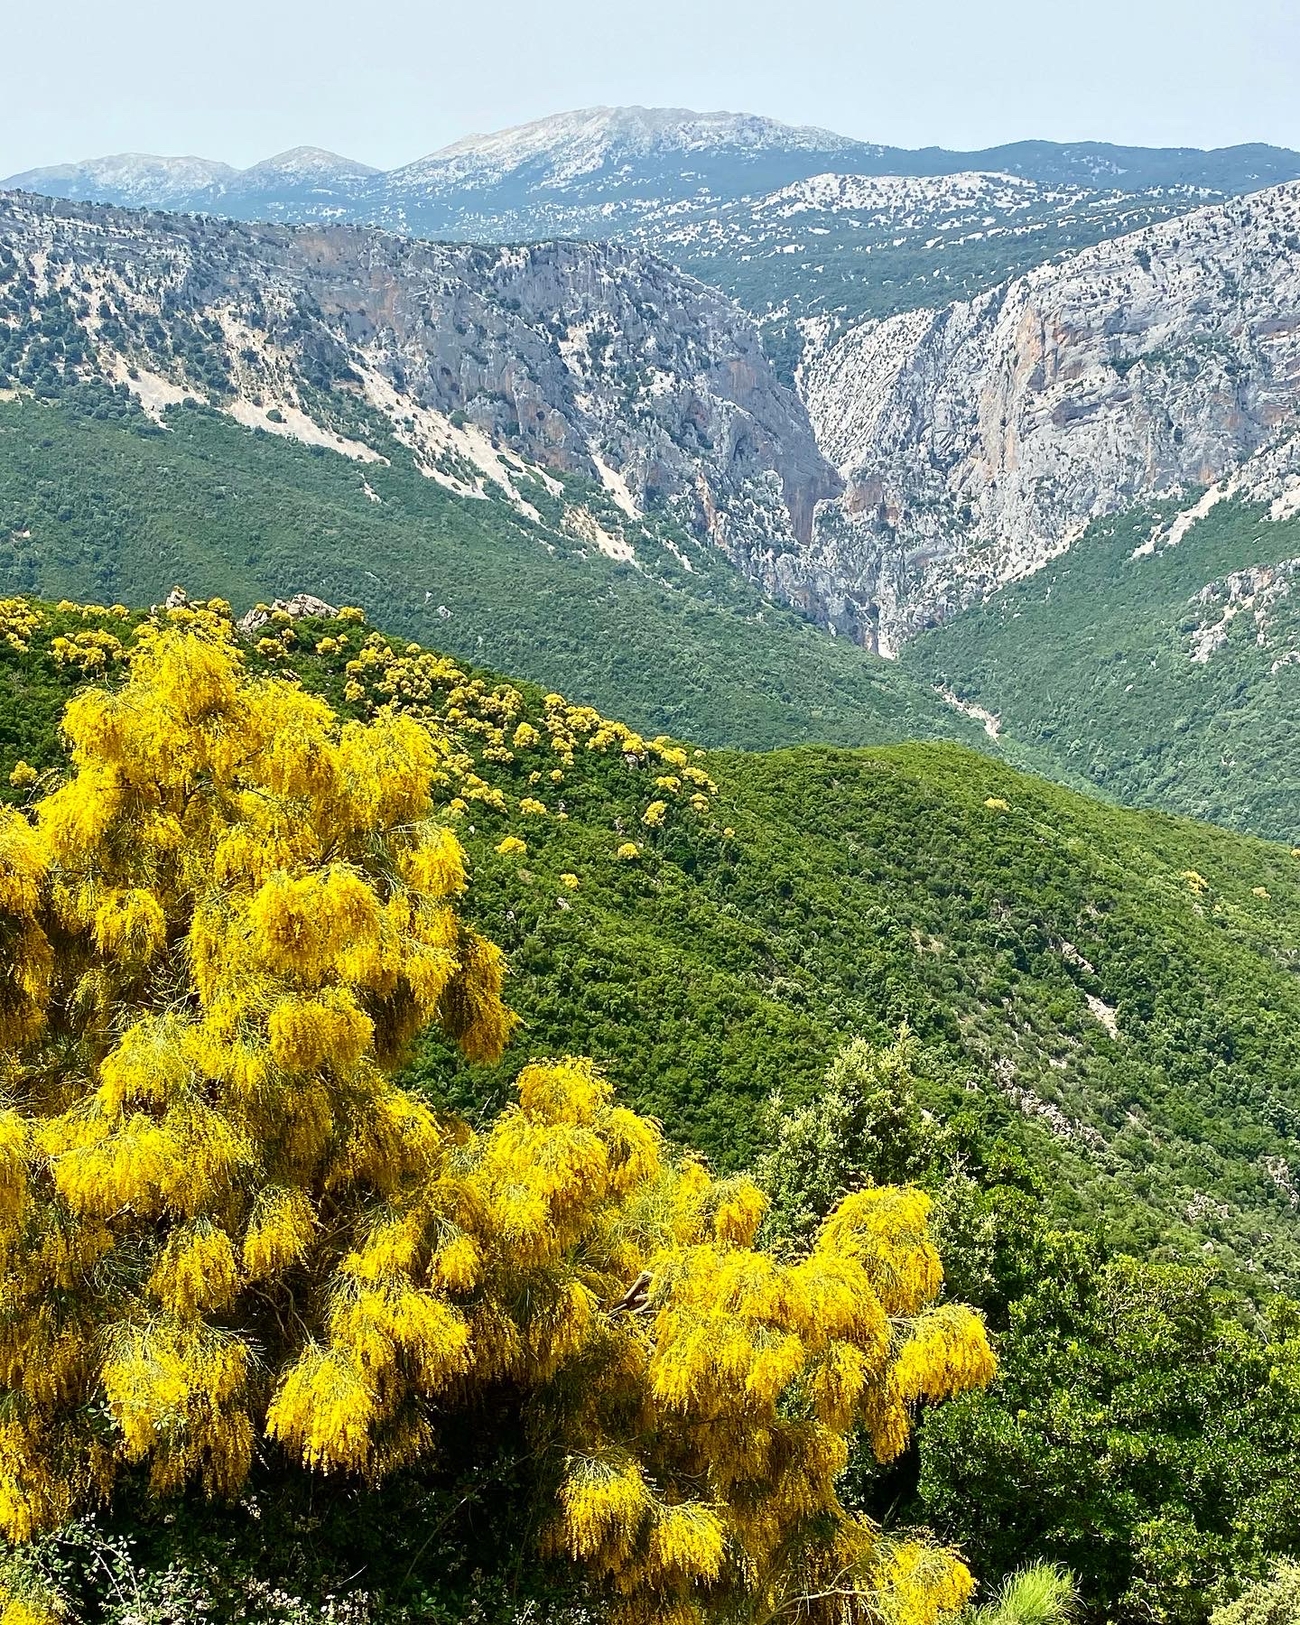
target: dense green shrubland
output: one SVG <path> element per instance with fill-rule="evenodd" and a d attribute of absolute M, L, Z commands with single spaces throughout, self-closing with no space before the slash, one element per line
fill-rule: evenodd
<path fill-rule="evenodd" d="M 654 772 L 634 749 L 553 749 L 543 696 L 522 685 L 511 725 L 526 719 L 539 738 L 492 759 L 470 741 L 491 798 L 468 802 L 459 825 L 475 868 L 471 913 L 509 952 L 521 1032 L 506 1062 L 468 1068 L 430 1039 L 407 1076 L 440 1100 L 486 1118 L 527 1056 L 585 1050 L 605 1065 L 625 1096 L 726 1168 L 756 1163 L 775 1196 L 771 1232 L 793 1232 L 864 1178 L 915 1178 L 932 1190 L 950 1292 L 986 1310 L 1004 1368 L 995 1386 L 924 1421 L 917 1450 L 889 1475 L 855 1466 L 847 1488 L 864 1506 L 960 1541 L 990 1579 L 1030 1561 L 1068 1564 L 1079 1575 L 1087 1618 L 1200 1622 L 1300 1543 L 1287 1489 L 1296 1474 L 1297 1311 L 1269 1294 L 1300 1276 L 1300 1226 L 1284 1185 L 1296 1163 L 1294 958 L 1300 926 L 1300 863 L 1287 849 L 1161 815 L 1119 811 L 946 744 L 851 752 L 809 747 L 765 756 L 685 755 L 709 785 L 701 809 L 649 820 Z M 185 1502 L 163 1520 L 143 1510 L 74 1537 L 61 1558 L 84 1577 L 129 1560 L 138 1587 L 205 1585 L 219 1619 L 257 1599 L 269 1620 L 348 1618 L 319 1600 L 362 1568 L 385 1621 L 563 1613 L 574 1600 L 538 1567 L 509 1567 L 520 1538 L 505 1452 L 498 1479 L 468 1485 L 434 1471 L 404 1486 L 420 1514 L 339 1483 L 307 1498 L 269 1471 L 253 1484 L 256 1531 Z M 0 644 L 0 784 L 21 759 L 41 771 L 59 765 L 57 714 L 83 677 L 87 631 L 129 642 L 135 620 L 42 605 L 26 651 Z M 360 628 L 303 621 L 249 653 L 357 712 L 390 695 L 416 704 L 421 658 Z M 443 1552 L 437 1586 L 427 1584 L 428 1552 Z M 367 641 L 376 663 L 349 674 Z M 300 1601 L 268 1603 L 259 1585 Z"/>
<path fill-rule="evenodd" d="M 497 1106 L 526 1056 L 574 1049 L 597 1057 L 633 1101 L 726 1166 L 746 1165 L 761 1147 L 764 1104 L 774 1090 L 795 1108 L 812 1094 L 830 1054 L 854 1035 L 883 1043 L 906 1021 L 924 1048 L 928 1108 L 947 1113 L 959 1104 L 1020 1141 L 1045 1178 L 1056 1217 L 1100 1223 L 1113 1241 L 1173 1262 L 1210 1252 L 1262 1288 L 1300 1277 L 1300 1219 L 1290 1193 L 1298 1162 L 1300 1035 L 1300 862 L 1285 848 L 1158 814 L 1129 812 L 1083 798 L 951 745 L 907 745 L 860 752 L 811 747 L 762 755 L 707 754 L 702 763 L 719 787 L 706 816 L 646 827 L 647 780 L 616 752 L 579 749 L 564 768 L 543 742 L 480 768 L 505 799 L 505 811 L 475 803 L 465 821 L 477 922 L 508 950 L 523 1035 L 498 1068 L 467 1068 L 431 1041 L 416 1066 L 428 1085 L 459 1105 Z M 41 767 L 57 760 L 56 715 L 81 674 L 54 659 L 52 641 L 79 620 L 50 608 L 26 655 L 0 647 L 0 783 L 20 756 Z M 385 695 L 346 699 L 348 649 L 313 653 L 330 623 L 302 623 L 286 662 L 343 708 Z M 524 686 L 520 714 L 543 720 L 542 696 Z M 642 844 L 643 861 L 619 862 L 614 852 L 629 837 Z M 526 857 L 495 850 L 510 833 L 526 839 Z M 541 797 L 544 817 L 517 812 L 522 796 Z"/>
<path fill-rule="evenodd" d="M 906 668 L 999 715 L 1012 750 L 1023 748 L 1036 769 L 1086 785 L 1120 802 L 1177 811 L 1292 843 L 1300 840 L 1300 748 L 1293 723 L 1300 686 L 1300 619 L 1289 567 L 1300 553 L 1300 521 L 1269 521 L 1264 509 L 1223 501 L 1173 546 L 1134 558 L 1155 527 L 1195 500 L 1188 496 L 1097 522 L 1066 554 L 908 646 L 901 661 Z M 1245 583 L 1230 604 L 1227 577 L 1261 566 L 1258 598 Z M 1192 659 L 1199 638 L 1222 622 L 1223 640 L 1203 661 Z M 1196 600 L 1209 587 L 1210 601 Z"/>
<path fill-rule="evenodd" d="M 1300 1551 L 1300 1528 L 1291 1489 L 1300 1471 L 1300 1301 L 1276 1296 L 1264 1308 L 1228 1290 L 1214 1265 L 1157 1265 L 1112 1250 L 1094 1233 L 1055 1227 L 1042 1178 L 1010 1140 L 982 1133 L 965 1113 L 936 1121 L 921 1109 L 923 1058 L 914 1041 L 906 1037 L 881 1050 L 856 1040 L 837 1057 L 810 1104 L 777 1120 L 758 1171 L 773 1198 L 768 1225 L 795 1242 L 848 1191 L 870 1181 L 908 1177 L 930 1189 L 949 1294 L 981 1306 L 993 1331 L 1002 1371 L 993 1384 L 925 1416 L 916 1454 L 884 1478 L 856 1463 L 848 1478 L 869 1508 L 932 1526 L 960 1545 L 981 1575 L 1007 1573 L 1028 1562 L 1048 1566 L 1024 1585 L 1026 1604 L 1048 1591 L 1052 1565 L 1078 1577 L 1086 1619 L 1198 1625 L 1284 1553 Z"/>

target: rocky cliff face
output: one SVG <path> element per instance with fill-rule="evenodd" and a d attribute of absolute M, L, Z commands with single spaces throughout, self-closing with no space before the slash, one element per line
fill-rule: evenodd
<path fill-rule="evenodd" d="M 1145 498 L 1216 485 L 1270 504 L 1275 517 L 1300 502 L 1300 462 L 1290 441 L 1300 425 L 1300 185 L 1288 184 L 1186 215 L 1087 249 L 1063 264 L 1043 266 L 976 299 L 863 324 L 819 349 L 815 330 L 801 382 L 820 445 L 846 480 L 842 498 L 819 509 L 812 546 L 767 561 L 769 582 L 817 618 L 888 654 L 918 630 L 1066 549 L 1092 519 Z"/>
<path fill-rule="evenodd" d="M 380 424 L 413 452 L 429 476 L 466 495 L 504 496 L 535 516 L 530 490 L 561 497 L 566 474 L 600 483 L 629 522 L 658 509 L 743 564 L 753 554 L 780 556 L 811 541 L 813 508 L 840 486 L 816 447 L 803 406 L 774 376 L 752 323 L 728 300 L 643 252 L 571 242 L 489 249 L 415 242 L 360 228 L 249 226 L 0 194 L 0 363 L 11 382 L 41 392 L 42 378 L 71 370 L 124 384 L 155 416 L 185 397 L 197 398 L 253 427 L 322 444 L 363 461 L 383 454 L 366 425 Z M 595 527 L 598 546 L 632 546 Z"/>

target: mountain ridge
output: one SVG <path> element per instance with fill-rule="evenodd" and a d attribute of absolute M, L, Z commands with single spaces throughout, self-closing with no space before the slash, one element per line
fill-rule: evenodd
<path fill-rule="evenodd" d="M 1242 190 L 1300 176 L 1300 153 L 1256 142 L 1215 149 L 1134 147 L 1101 142 L 1019 141 L 967 152 L 937 147 L 908 149 L 752 114 L 719 111 L 699 113 L 689 109 L 599 106 L 550 115 L 499 131 L 468 135 L 387 171 L 330 153 L 340 172 L 429 183 L 442 169 L 481 189 L 510 171 L 541 164 L 546 185 L 577 178 L 598 169 L 607 153 L 785 151 L 852 155 L 859 163 L 874 166 L 857 173 L 941 176 L 966 171 L 1011 173 L 1042 182 L 1116 180 L 1126 176 L 1135 189 L 1158 185 L 1211 185 Z M 43 179 L 72 180 L 78 171 L 131 159 L 141 165 L 209 164 L 224 180 L 253 173 L 275 161 L 266 159 L 242 169 L 212 160 L 181 160 L 138 153 L 28 169 L 0 181 L 3 189 L 38 189 Z M 107 195 L 79 201 L 118 201 Z"/>
<path fill-rule="evenodd" d="M 620 708 L 653 732 L 672 726 L 711 741 L 752 747 L 818 736 L 857 744 L 918 734 L 971 738 L 977 731 L 910 677 L 823 633 L 758 590 L 727 562 L 762 541 L 791 548 L 836 476 L 816 450 L 801 404 L 774 376 L 752 323 L 724 297 L 638 250 L 565 243 L 511 249 L 413 243 L 364 228 L 255 226 L 0 194 L 0 580 L 6 589 L 154 602 L 179 578 L 248 604 L 292 590 L 368 605 L 414 636 L 436 620 L 451 647 Z"/>
<path fill-rule="evenodd" d="M 354 226 L 292 227 L 206 222 L 0 193 L 0 235 L 11 258 L 4 279 L 13 288 L 9 372 L 27 382 L 69 367 L 121 382 L 150 410 L 197 394 L 251 426 L 317 440 L 363 463 L 379 456 L 363 439 L 309 419 L 302 386 L 332 391 L 336 408 L 351 400 L 386 418 L 433 478 L 469 496 L 494 483 L 526 514 L 531 506 L 516 482 L 577 473 L 607 488 L 633 524 L 658 504 L 727 552 L 739 554 L 760 535 L 782 550 L 811 531 L 812 508 L 838 484 L 816 447 L 801 403 L 773 375 L 751 323 L 723 296 L 637 249 L 564 242 L 498 249 L 424 243 Z M 56 301 L 60 322 L 85 335 L 71 362 L 66 340 L 44 341 L 50 318 L 33 314 L 43 299 Z M 185 326 L 188 361 L 157 324 L 175 318 Z"/>
<path fill-rule="evenodd" d="M 293 151 L 240 170 L 196 161 L 121 157 L 22 172 L 3 185 L 72 199 L 283 223 L 354 222 L 417 238 L 508 243 L 570 237 L 643 247 L 730 294 L 760 322 L 766 347 L 790 382 L 801 353 L 800 319 L 830 314 L 838 325 L 975 294 L 1033 266 L 1120 232 L 1300 175 L 1300 154 L 1258 145 L 1214 150 L 1121 148 L 1099 143 L 1018 142 L 973 153 L 904 149 L 748 114 L 608 106 L 558 114 L 504 131 L 468 137 L 385 172 L 314 149 L 310 165 L 283 162 Z M 791 215 L 787 191 L 831 173 L 858 180 L 809 199 L 809 213 Z M 972 175 L 1001 176 L 979 213 Z M 922 206 L 900 218 L 899 198 L 910 193 Z"/>

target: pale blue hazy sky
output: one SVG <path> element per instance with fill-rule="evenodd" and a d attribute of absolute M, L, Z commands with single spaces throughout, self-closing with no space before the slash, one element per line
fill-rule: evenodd
<path fill-rule="evenodd" d="M 1211 146 L 1255 139 L 1300 148 L 1300 0 L 696 0 L 459 0 L 316 0 L 311 4 L 266 0 L 0 0 L 0 175 L 40 164 L 128 150 L 199 154 L 243 165 L 296 144 L 317 144 L 387 168 L 457 139 L 574 107 L 631 103 L 754 112 L 893 144 L 975 148 L 1024 137 Z"/>

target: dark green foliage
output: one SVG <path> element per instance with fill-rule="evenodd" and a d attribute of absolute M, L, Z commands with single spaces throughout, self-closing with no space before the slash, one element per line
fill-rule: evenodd
<path fill-rule="evenodd" d="M 772 1154 L 760 1161 L 779 1233 L 798 1234 L 803 1213 L 826 1206 L 828 1192 L 897 1177 L 901 1147 L 907 1168 L 933 1195 L 932 1227 L 945 1267 L 945 1294 L 985 1310 L 1001 1368 L 993 1385 L 926 1414 L 917 1450 L 882 1474 L 863 1445 L 847 1476 L 846 1492 L 870 1512 L 928 1524 L 966 1550 L 977 1573 L 992 1577 L 1028 1562 L 1061 1566 L 1079 1577 L 1087 1621 L 1158 1620 L 1173 1625 L 1203 1625 L 1211 1606 L 1282 1553 L 1300 1550 L 1300 1518 L 1288 1490 L 1300 1470 L 1300 1303 L 1277 1297 L 1262 1317 L 1251 1302 L 1227 1292 L 1213 1267 L 1156 1265 L 1110 1254 L 1096 1236 L 1051 1228 L 1043 1180 L 1005 1139 L 992 1137 L 970 1112 L 925 1121 L 914 1108 L 932 1061 L 908 1040 L 875 1051 L 858 1040 L 838 1057 L 811 1103 L 776 1126 Z M 1000 1617 L 996 1600 L 975 1616 L 990 1625 Z"/>
<path fill-rule="evenodd" d="M 610 1063 L 621 1084 L 689 1141 L 732 1163 L 753 1154 L 760 1103 L 776 1088 L 792 1106 L 807 1098 L 829 1051 L 855 1032 L 880 1040 L 908 1021 L 923 1041 L 967 1062 L 1002 1115 L 1019 1121 L 1051 1179 L 1053 1205 L 1063 1218 L 1091 1211 L 1131 1244 L 1179 1255 L 1210 1237 L 1269 1279 L 1281 1269 L 1293 1210 L 1259 1159 L 1296 1156 L 1273 1103 L 1292 1103 L 1300 998 L 1289 970 L 1300 872 L 1287 853 L 1214 831 L 1100 807 L 949 747 L 902 747 L 862 754 L 810 750 L 709 760 L 734 837 L 678 826 L 663 836 L 653 862 L 632 872 L 611 862 L 611 814 L 633 829 L 639 810 L 621 799 L 617 774 L 592 764 L 590 786 L 565 790 L 570 824 L 531 832 L 527 882 L 489 852 L 497 827 L 473 851 L 482 919 L 510 951 L 530 1049 L 583 1049 Z M 568 868 L 591 882 L 558 912 L 556 875 Z M 1197 896 L 1183 876 L 1196 862 L 1213 889 Z M 963 1098 L 951 1084 L 936 1105 Z"/>
<path fill-rule="evenodd" d="M 834 1059 L 814 1097 L 798 1111 L 782 1115 L 779 1096 L 769 1103 L 770 1121 L 763 1124 L 768 1146 L 756 1163 L 755 1174 L 771 1201 L 766 1223 L 771 1234 L 806 1245 L 838 1202 L 867 1179 L 880 1184 L 914 1184 L 929 1168 L 926 1127 L 915 1096 L 914 1073 L 919 1046 L 906 1032 L 897 1042 L 883 1050 L 858 1037 Z"/>
<path fill-rule="evenodd" d="M 994 1574 L 1029 1558 L 1064 1562 L 1080 1577 L 1089 1620 L 1155 1620 L 1196 1625 L 1243 1580 L 1265 1572 L 1271 1555 L 1300 1552 L 1300 1518 L 1293 1492 L 1300 1475 L 1300 1305 L 1280 1300 L 1269 1318 L 1246 1324 L 1244 1306 L 1217 1291 L 1213 1271 L 1104 1258 L 1080 1235 L 1047 1236 L 1038 1277 L 1010 1308 L 1010 1329 L 997 1340 L 1002 1375 L 987 1392 L 963 1397 L 927 1416 L 920 1437 L 919 1507 L 926 1519 L 963 1545 L 977 1571 Z"/>
<path fill-rule="evenodd" d="M 1270 522 L 1260 509 L 1224 501 L 1190 529 L 1176 546 L 1133 558 L 1155 527 L 1192 498 L 1098 522 L 1061 558 L 908 647 L 901 663 L 1001 716 L 1006 738 L 1028 749 L 1028 762 L 1132 804 L 1162 806 L 1292 843 L 1300 841 L 1300 738 L 1294 724 L 1300 693 L 1300 670 L 1290 653 L 1300 648 L 1300 612 L 1287 565 L 1300 555 L 1300 521 Z M 1245 581 L 1223 627 L 1226 639 L 1201 662 L 1191 658 L 1228 609 L 1230 587 L 1222 586 L 1203 603 L 1196 596 L 1232 573 L 1263 566 L 1255 594 Z"/>
<path fill-rule="evenodd" d="M 539 1502 L 525 1442 L 513 1436 L 506 1413 L 477 1416 L 474 1437 L 443 1437 L 443 1460 L 463 1465 L 412 1469 L 373 1491 L 346 1479 L 311 1478 L 272 1462 L 259 1465 L 237 1505 L 208 1502 L 195 1491 L 159 1503 L 142 1480 L 125 1485 L 111 1510 L 76 1522 L 19 1554 L 20 1571 L 55 1586 L 67 1606 L 69 1625 L 234 1625 L 457 1625 L 515 1625 L 524 1618 L 542 1625 L 579 1625 L 584 1615 L 581 1579 L 569 1564 L 547 1565 L 536 1556 Z"/>

